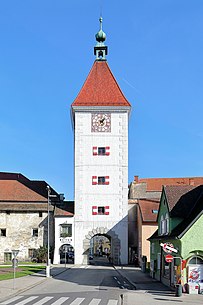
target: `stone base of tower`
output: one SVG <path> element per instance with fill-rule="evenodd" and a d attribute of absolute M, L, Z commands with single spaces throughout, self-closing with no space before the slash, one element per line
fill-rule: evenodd
<path fill-rule="evenodd" d="M 107 237 L 111 243 L 111 251 L 110 255 L 112 263 L 116 265 L 123 265 L 128 263 L 128 223 L 125 218 L 118 223 L 113 224 L 109 225 L 108 223 L 92 223 L 88 226 L 83 222 L 75 222 L 75 236 L 77 236 L 77 240 L 75 242 L 75 264 L 82 264 L 86 265 L 89 264 L 90 244 L 93 237 L 98 235 Z"/>

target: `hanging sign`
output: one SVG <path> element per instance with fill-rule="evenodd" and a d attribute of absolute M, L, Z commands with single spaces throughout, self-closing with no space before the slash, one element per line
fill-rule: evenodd
<path fill-rule="evenodd" d="M 172 243 L 163 243 L 165 244 L 161 243 L 160 246 L 162 246 L 163 251 L 167 253 L 172 253 L 173 252 L 177 253 L 178 251 L 179 250 L 175 249 Z"/>

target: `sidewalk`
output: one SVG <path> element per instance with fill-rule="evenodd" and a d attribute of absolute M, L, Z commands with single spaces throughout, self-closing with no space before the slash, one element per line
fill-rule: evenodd
<path fill-rule="evenodd" d="M 123 293 L 121 305 L 142 305 L 146 304 L 155 305 L 161 305 L 167 303 L 167 305 L 173 304 L 174 305 L 179 304 L 186 305 L 190 305 L 203 304 L 203 295 L 194 295 L 184 294 L 180 297 L 175 297 L 175 291 L 164 285 L 158 281 L 150 277 L 148 273 L 143 273 L 140 268 L 128 266 L 115 266 L 114 268 L 135 287 L 135 290 L 127 291 L 125 290 Z"/>
<path fill-rule="evenodd" d="M 46 277 L 46 271 L 44 270 L 40 272 L 35 274 L 17 278 L 15 280 L 11 279 L 9 280 L 0 281 L 0 302 L 4 301 L 4 300 L 17 294 L 21 293 L 26 290 L 40 284 L 41 283 L 50 279 Z M 59 266 L 53 267 L 51 269 L 51 277 L 54 277 L 72 267 L 74 265 L 67 265 L 67 268 L 63 267 Z"/>
<path fill-rule="evenodd" d="M 146 304 L 155 305 L 161 305 L 167 303 L 167 305 L 179 305 L 180 303 L 183 305 L 196 305 L 203 304 L 203 295 L 194 295 L 184 294 L 180 297 L 175 297 L 175 292 L 168 287 L 157 281 L 151 278 L 148 273 L 141 272 L 140 268 L 135 267 L 131 266 L 114 266 L 115 270 L 129 282 L 135 287 L 135 290 L 121 290 L 122 300 L 121 305 L 142 305 Z M 11 280 L 0 281 L 0 302 L 29 289 L 45 281 L 49 281 L 49 278 L 46 278 L 45 269 L 40 273 L 39 273 L 15 279 L 15 284 L 12 278 Z M 76 265 L 67 265 L 67 268 L 58 265 L 51 268 L 51 275 L 52 277 L 56 276 L 70 268 Z"/>

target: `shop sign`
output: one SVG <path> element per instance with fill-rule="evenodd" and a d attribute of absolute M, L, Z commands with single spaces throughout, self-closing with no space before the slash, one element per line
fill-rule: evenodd
<path fill-rule="evenodd" d="M 173 252 L 177 253 L 178 252 L 177 249 L 175 249 L 172 243 L 163 243 L 165 244 L 161 243 L 160 246 L 162 246 L 163 251 L 167 253 L 172 253 Z"/>

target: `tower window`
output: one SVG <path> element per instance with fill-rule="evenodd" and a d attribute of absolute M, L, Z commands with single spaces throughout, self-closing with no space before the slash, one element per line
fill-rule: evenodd
<path fill-rule="evenodd" d="M 109 185 L 109 176 L 101 176 L 103 177 L 98 177 L 98 185 Z"/>
<path fill-rule="evenodd" d="M 92 176 L 92 185 L 98 185 L 96 184 L 101 185 L 109 185 L 109 176 L 102 176 L 96 177 L 98 176 Z"/>
<path fill-rule="evenodd" d="M 103 147 L 98 147 L 94 146 L 92 149 L 93 153 L 93 156 L 109 156 L 110 154 L 110 148 L 109 146 Z"/>
<path fill-rule="evenodd" d="M 98 54 L 99 58 L 103 58 L 103 51 L 100 50 Z"/>
<path fill-rule="evenodd" d="M 103 177 L 98 177 L 98 183 L 99 185 L 104 184 L 105 184 L 105 180 L 107 180 L 105 178 L 107 177 L 101 176 Z"/>
<path fill-rule="evenodd" d="M 92 215 L 109 215 L 109 206 L 92 206 Z"/>
<path fill-rule="evenodd" d="M 106 155 L 106 148 L 104 147 L 98 147 L 98 155 Z"/>
<path fill-rule="evenodd" d="M 104 215 L 105 213 L 105 207 L 98 207 L 98 215 Z"/>

